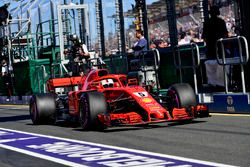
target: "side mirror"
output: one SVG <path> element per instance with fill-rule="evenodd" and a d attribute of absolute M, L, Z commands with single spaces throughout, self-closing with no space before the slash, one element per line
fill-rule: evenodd
<path fill-rule="evenodd" d="M 138 80 L 135 78 L 131 78 L 133 79 L 128 79 L 128 83 L 127 86 L 136 85 L 138 85 Z"/>

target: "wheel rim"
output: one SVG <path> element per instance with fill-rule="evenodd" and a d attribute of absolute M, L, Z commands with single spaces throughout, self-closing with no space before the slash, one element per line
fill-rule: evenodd
<path fill-rule="evenodd" d="M 80 122 L 82 127 L 85 128 L 87 127 L 89 120 L 89 105 L 86 98 L 85 97 L 81 100 L 80 115 Z"/>
<path fill-rule="evenodd" d="M 172 109 L 175 107 L 181 108 L 180 107 L 180 102 L 177 94 L 175 90 L 169 90 L 168 92 L 168 96 L 170 97 L 169 101 L 170 99 L 170 105 Z"/>
<path fill-rule="evenodd" d="M 35 123 L 38 115 L 36 104 L 35 102 L 32 102 L 31 107 L 30 113 L 31 115 L 32 122 Z"/>

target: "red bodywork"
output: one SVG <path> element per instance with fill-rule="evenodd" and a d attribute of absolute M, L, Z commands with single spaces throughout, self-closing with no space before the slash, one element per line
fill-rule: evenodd
<path fill-rule="evenodd" d="M 56 87 L 63 86 L 73 86 L 78 84 L 79 90 L 69 92 L 68 95 L 69 113 L 73 116 L 79 116 L 79 101 L 82 93 L 90 91 L 96 91 L 101 92 L 104 94 L 106 101 L 109 105 L 108 113 L 99 114 L 98 117 L 101 122 L 105 125 L 109 126 L 120 125 L 133 125 L 153 123 L 160 122 L 175 121 L 190 120 L 195 118 L 200 110 L 207 110 L 206 106 L 196 106 L 192 107 L 192 111 L 188 111 L 184 108 L 175 108 L 170 112 L 156 101 L 143 87 L 136 85 L 136 80 L 131 80 L 127 81 L 127 76 L 122 74 L 109 74 L 106 69 L 96 69 L 89 72 L 87 76 L 81 77 L 61 78 L 51 79 L 48 81 L 48 85 L 49 91 L 54 91 Z M 102 83 L 109 80 L 113 81 L 112 85 L 106 85 Z"/>

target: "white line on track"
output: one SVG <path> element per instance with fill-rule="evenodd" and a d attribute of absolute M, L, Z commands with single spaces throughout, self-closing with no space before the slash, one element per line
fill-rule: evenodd
<path fill-rule="evenodd" d="M 46 135 L 37 134 L 14 130 L 2 128 L 0 128 L 0 130 L 4 130 L 13 132 L 20 133 L 37 136 L 55 139 L 66 141 L 75 142 L 82 144 L 86 144 L 94 146 L 98 146 L 107 148 L 111 149 L 115 149 L 119 150 L 128 151 L 134 153 L 139 153 L 143 154 L 156 156 L 160 157 L 169 158 L 182 161 L 186 161 L 188 162 L 201 164 L 214 166 L 227 167 L 236 167 L 234 166 L 228 165 L 211 162 L 193 159 L 183 157 L 175 156 L 164 154 L 156 153 L 145 151 L 138 150 L 113 146 L 96 143 L 82 141 L 70 139 L 63 138 Z M 22 153 L 36 157 L 52 161 L 58 163 L 74 167 L 86 167 L 85 165 L 79 164 L 56 158 L 55 158 L 40 154 L 25 150 L 9 146 L 3 145 L 5 144 L 0 144 L 0 147 L 12 150 L 18 152 Z"/>

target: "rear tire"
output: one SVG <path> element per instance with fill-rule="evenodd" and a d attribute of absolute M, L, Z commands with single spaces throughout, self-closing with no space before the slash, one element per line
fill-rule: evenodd
<path fill-rule="evenodd" d="M 31 119 L 34 125 L 42 124 L 53 124 L 55 123 L 56 107 L 55 99 L 53 94 L 36 94 L 38 95 L 33 95 L 30 100 L 29 109 Z"/>
<path fill-rule="evenodd" d="M 193 89 L 189 84 L 182 83 L 180 84 L 175 84 L 171 86 L 168 90 L 167 95 L 169 99 L 168 103 L 168 107 L 169 111 L 172 111 L 174 107 L 175 108 L 185 108 L 190 109 L 191 106 L 196 106 L 196 97 L 195 93 Z"/>
<path fill-rule="evenodd" d="M 103 123 L 102 124 L 98 118 L 99 113 L 100 114 L 103 114 L 107 112 L 107 105 L 106 100 L 103 94 L 104 93 L 96 92 L 85 92 L 87 93 L 83 93 L 80 99 L 79 106 L 80 114 L 79 119 L 82 129 L 87 130 L 104 130 L 106 127 Z"/>

